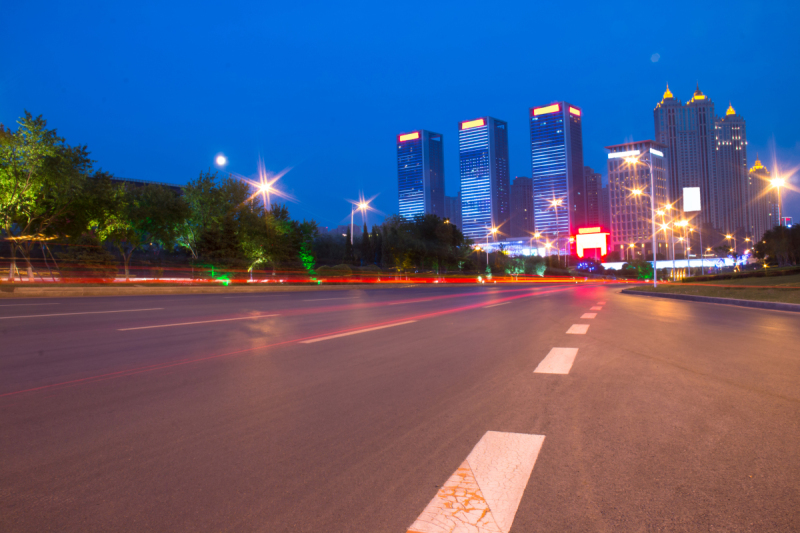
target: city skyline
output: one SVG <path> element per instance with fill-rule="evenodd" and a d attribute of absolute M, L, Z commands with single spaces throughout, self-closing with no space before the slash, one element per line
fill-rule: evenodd
<path fill-rule="evenodd" d="M 60 54 L 53 54 L 41 42 L 10 55 L 0 77 L 3 94 L 0 122 L 11 128 L 25 109 L 44 116 L 71 144 L 87 144 L 98 166 L 120 177 L 183 184 L 214 165 L 214 157 L 222 151 L 228 158 L 227 170 L 247 176 L 256 174 L 259 157 L 274 173 L 289 169 L 280 184 L 299 201 L 288 206 L 298 215 L 334 227 L 350 215 L 347 199 L 376 196 L 374 206 L 385 215 L 397 212 L 396 162 L 388 147 L 397 133 L 422 128 L 445 134 L 444 166 L 454 172 L 458 161 L 453 125 L 465 116 L 500 116 L 509 123 L 510 175 L 529 175 L 527 108 L 538 103 L 564 100 L 578 103 L 583 110 L 584 163 L 605 174 L 605 144 L 653 137 L 650 111 L 667 84 L 678 98 L 688 101 L 697 83 L 722 106 L 730 103 L 748 122 L 749 150 L 774 172 L 776 160 L 785 171 L 800 165 L 800 139 L 792 127 L 800 112 L 791 102 L 800 73 L 790 67 L 799 42 L 789 23 L 800 10 L 797 5 L 692 5 L 692 24 L 683 24 L 680 7 L 665 15 L 655 6 L 643 6 L 636 14 L 590 6 L 572 19 L 576 35 L 588 35 L 598 27 L 612 28 L 612 36 L 600 42 L 577 41 L 566 47 L 553 38 L 562 36 L 556 28 L 542 27 L 541 46 L 524 38 L 525 21 L 536 15 L 534 6 L 509 4 L 487 13 L 468 2 L 458 11 L 439 5 L 420 18 L 396 6 L 343 18 L 338 27 L 329 27 L 328 20 L 343 9 L 321 6 L 309 12 L 292 6 L 256 7 L 246 18 L 235 8 L 218 17 L 215 9 L 165 10 L 144 3 L 130 8 L 112 5 L 98 11 L 80 5 L 69 8 L 55 5 L 41 14 L 30 5 L 14 4 L 1 34 L 6 49 L 15 50 L 34 26 L 61 42 Z M 476 24 L 484 26 L 485 41 L 504 36 L 507 53 L 499 54 L 475 41 L 460 39 L 464 29 Z M 491 62 L 504 77 L 471 75 L 475 61 Z M 744 36 L 718 48 L 717 28 L 724 25 Z M 427 54 L 428 45 L 415 35 L 438 35 L 438 60 Z M 784 210 L 798 214 L 800 195 L 786 190 Z M 398 64 L 384 59 L 399 51 L 418 59 Z M 82 57 L 73 69 L 67 69 L 58 56 Z M 546 56 L 547 77 L 530 62 Z M 457 195 L 458 183 L 449 178 L 445 194 Z M 356 47 L 358 33 L 370 39 L 369 48 Z M 80 37 L 64 32 L 69 27 L 81 28 Z M 386 22 L 379 33 L 370 27 L 376 21 Z M 574 71 L 592 83 L 575 83 Z M 190 61 L 184 60 L 188 49 L 198 52 Z M 311 33 L 319 37 L 314 46 L 308 44 Z M 103 83 L 85 83 L 96 75 Z M 776 159 L 769 147 L 775 138 Z M 272 28 L 264 38 L 263 23 Z M 391 30 L 400 30 L 400 41 Z"/>

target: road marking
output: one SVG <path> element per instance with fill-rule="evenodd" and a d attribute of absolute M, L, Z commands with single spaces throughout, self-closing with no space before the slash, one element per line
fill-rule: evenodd
<path fill-rule="evenodd" d="M 321 337 L 305 340 L 299 342 L 305 344 L 318 342 L 331 339 L 372 331 L 408 324 L 416 322 L 416 319 L 407 321 L 374 327 L 361 329 L 353 331 Z"/>
<path fill-rule="evenodd" d="M 336 298 L 313 299 L 310 299 L 302 300 L 306 302 L 319 301 L 335 300 L 350 299 L 358 299 L 361 297 L 338 297 Z"/>
<path fill-rule="evenodd" d="M 602 302 L 598 302 L 598 305 L 604 305 L 607 303 L 604 301 L 600 301 Z"/>
<path fill-rule="evenodd" d="M 586 334 L 588 330 L 589 326 L 588 324 L 573 324 L 566 333 L 569 334 Z"/>
<path fill-rule="evenodd" d="M 552 348 L 546 357 L 542 360 L 534 371 L 534 373 L 563 374 L 568 374 L 573 364 L 578 351 L 578 348 Z"/>
<path fill-rule="evenodd" d="M 597 311 L 602 310 L 602 306 L 594 306 L 589 309 L 592 311 Z"/>
<path fill-rule="evenodd" d="M 441 488 L 412 525 L 408 528 L 407 533 L 448 533 L 463 532 L 486 533 L 508 533 L 546 436 L 488 431 L 480 440 L 466 459 Z"/>
<path fill-rule="evenodd" d="M 0 320 L 6 319 L 29 318 L 47 317 L 80 315 L 95 314 L 121 313 L 126 312 L 135 312 L 159 310 L 163 310 L 163 308 L 151 308 L 149 309 L 143 309 L 121 310 L 103 311 L 87 312 L 67 313 L 57 314 L 35 315 L 18 316 L 6 317 L 0 317 Z"/>
<path fill-rule="evenodd" d="M 23 306 L 31 306 L 52 305 L 59 305 L 59 303 L 36 303 L 32 304 L 18 304 L 0 305 L 0 307 L 4 307 Z"/>
<path fill-rule="evenodd" d="M 118 329 L 118 331 L 125 331 L 160 328 L 190 325 L 211 323 L 232 321 L 254 319 L 280 316 L 277 314 L 272 314 L 268 315 L 261 315 L 223 319 L 182 323 L 166 324 Z"/>
<path fill-rule="evenodd" d="M 390 303 L 387 305 L 398 305 L 412 303 L 418 303 L 430 301 L 434 300 L 434 298 L 430 298 L 428 299 L 418 300 L 414 300 L 399 302 Z"/>
<path fill-rule="evenodd" d="M 504 302 L 502 303 L 494 304 L 492 305 L 484 306 L 484 308 L 489 308 L 504 305 L 511 303 L 512 302 Z"/>
<path fill-rule="evenodd" d="M 592 319 L 596 318 L 597 314 L 598 313 L 585 313 L 579 318 L 584 319 Z"/>

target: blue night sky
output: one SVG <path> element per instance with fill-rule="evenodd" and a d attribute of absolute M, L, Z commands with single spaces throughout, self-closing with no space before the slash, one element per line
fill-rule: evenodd
<path fill-rule="evenodd" d="M 800 108 L 797 94 L 800 83 L 800 1 L 776 1 L 584 3 L 490 2 L 246 2 L 10 2 L 4 4 L 0 25 L 0 122 L 11 126 L 25 109 L 44 116 L 70 144 L 87 144 L 98 166 L 119 176 L 183 184 L 213 165 L 214 156 L 221 151 L 229 158 L 228 170 L 248 176 L 255 173 L 259 157 L 272 172 L 292 167 L 279 184 L 299 200 L 288 207 L 295 217 L 316 219 L 322 226 L 335 226 L 349 218 L 348 199 L 378 195 L 374 205 L 386 215 L 398 212 L 394 137 L 400 132 L 423 128 L 444 133 L 446 194 L 458 191 L 457 122 L 489 114 L 509 122 L 511 175 L 531 175 L 527 108 L 563 99 L 584 109 L 584 162 L 606 175 L 606 145 L 653 137 L 653 109 L 668 82 L 677 99 L 689 100 L 697 81 L 722 114 L 730 101 L 748 123 L 748 164 L 752 166 L 757 151 L 772 172 L 776 160 L 786 169 L 800 166 Z M 785 195 L 785 213 L 800 218 L 800 193 Z M 793 187 L 800 188 L 800 176 L 794 174 Z"/>

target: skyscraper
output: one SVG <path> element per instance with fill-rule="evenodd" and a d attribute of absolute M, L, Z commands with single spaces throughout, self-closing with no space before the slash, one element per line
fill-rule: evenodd
<path fill-rule="evenodd" d="M 715 120 L 715 128 L 716 148 L 715 161 L 717 180 L 717 226 L 722 232 L 738 234 L 741 238 L 752 237 L 751 219 L 752 215 L 750 192 L 748 185 L 747 152 L 746 128 L 744 119 L 729 105 L 725 116 Z"/>
<path fill-rule="evenodd" d="M 516 177 L 511 186 L 510 202 L 511 204 L 510 237 L 528 237 L 534 232 L 533 207 L 533 191 L 531 178 L 525 177 Z"/>
<path fill-rule="evenodd" d="M 588 166 L 584 168 L 584 177 L 586 200 L 586 224 L 589 226 L 596 226 L 600 224 L 601 215 L 600 194 L 602 186 L 602 175 L 594 172 L 592 168 Z"/>
<path fill-rule="evenodd" d="M 461 207 L 461 193 L 459 192 L 457 196 L 453 197 L 449 196 L 445 196 L 445 218 L 449 220 L 450 223 L 461 229 L 462 225 Z"/>
<path fill-rule="evenodd" d="M 418 215 L 433 214 L 444 217 L 444 167 L 442 135 L 424 130 L 397 135 L 397 156 L 399 207 L 399 214 L 407 219 Z"/>
<path fill-rule="evenodd" d="M 753 167 L 749 170 L 748 179 L 748 186 L 750 199 L 752 228 L 749 234 L 755 242 L 761 240 L 765 232 L 779 225 L 779 210 L 777 190 L 771 187 L 771 176 L 769 171 L 757 157 Z"/>
<path fill-rule="evenodd" d="M 714 105 L 713 101 L 702 93 L 698 86 L 691 100 L 684 105 L 675 98 L 668 88 L 654 110 L 655 140 L 668 148 L 666 155 L 668 159 L 669 185 L 669 202 L 679 202 L 684 187 L 700 187 L 702 209 L 700 216 L 704 224 L 711 224 L 719 229 L 716 174 L 715 169 L 716 139 Z"/>
<path fill-rule="evenodd" d="M 586 224 L 586 203 L 582 146 L 582 113 L 580 109 L 565 102 L 558 102 L 549 105 L 530 109 L 530 128 L 535 228 L 550 238 L 560 236 L 560 245 L 563 249 L 565 240 L 571 234 L 577 233 L 577 229 Z"/>
<path fill-rule="evenodd" d="M 664 157 L 667 148 L 663 145 L 647 140 L 605 147 L 610 151 L 608 158 L 609 191 L 611 212 L 611 239 L 612 249 L 620 253 L 621 258 L 629 257 L 647 259 L 652 258 L 652 252 L 647 250 L 652 250 L 652 215 L 650 195 L 652 190 L 648 161 L 652 161 L 655 190 L 654 198 L 656 209 L 667 203 L 667 164 Z M 658 253 L 667 254 L 665 232 L 658 230 L 657 235 Z M 637 158 L 640 163 L 631 163 L 625 160 L 630 157 Z"/>
<path fill-rule="evenodd" d="M 501 227 L 509 219 L 509 176 L 507 123 L 491 117 L 485 117 L 459 123 L 459 141 L 462 206 L 462 231 L 465 236 L 477 241 L 483 239 L 490 233 L 492 228 L 500 228 L 501 232 L 508 233 L 508 227 Z"/>
<path fill-rule="evenodd" d="M 602 186 L 600 194 L 600 225 L 603 229 L 610 230 L 611 226 L 611 217 L 610 196 L 609 192 L 610 188 L 609 186 Z"/>

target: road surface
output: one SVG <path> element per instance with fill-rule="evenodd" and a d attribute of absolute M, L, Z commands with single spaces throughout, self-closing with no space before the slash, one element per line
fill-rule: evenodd
<path fill-rule="evenodd" d="M 434 527 L 485 521 L 476 531 L 799 531 L 800 520 L 800 316 L 790 313 L 624 295 L 613 285 L 453 286 L 319 292 L 66 299 L 0 300 L 0 531 L 192 531 L 363 532 L 448 531 Z"/>

